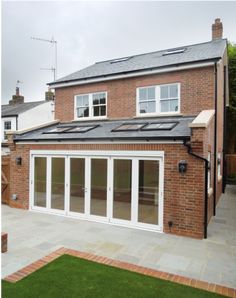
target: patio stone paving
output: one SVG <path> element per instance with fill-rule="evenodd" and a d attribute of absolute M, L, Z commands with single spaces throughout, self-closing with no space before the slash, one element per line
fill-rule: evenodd
<path fill-rule="evenodd" d="M 95 254 L 163 271 L 219 284 L 230 287 L 236 288 L 236 187 L 227 186 L 227 193 L 222 196 L 217 207 L 217 213 L 208 226 L 208 238 L 204 240 L 199 240 L 167 234 L 163 234 L 87 221 L 17 209 L 2 205 L 2 231 L 8 232 L 8 252 L 2 255 L 2 278 L 43 257 L 61 247 L 65 247 Z"/>

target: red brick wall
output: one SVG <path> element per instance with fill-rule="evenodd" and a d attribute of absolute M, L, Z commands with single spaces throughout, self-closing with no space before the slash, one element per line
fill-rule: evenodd
<path fill-rule="evenodd" d="M 95 145 L 77 144 L 70 145 L 62 144 L 56 145 L 16 145 L 15 150 L 12 146 L 11 159 L 11 165 L 12 181 L 15 181 L 11 185 L 11 194 L 15 193 L 19 196 L 17 201 L 10 200 L 10 206 L 27 209 L 29 206 L 29 150 L 58 150 L 147 150 L 162 150 L 165 152 L 164 169 L 164 232 L 200 238 L 203 237 L 204 183 L 204 163 L 188 154 L 186 148 L 181 144 L 99 144 Z M 181 175 L 178 171 L 178 162 L 181 160 L 186 160 L 188 164 L 188 169 L 186 174 Z M 22 156 L 22 166 L 17 166 L 14 159 L 18 156 Z M 168 225 L 168 221 L 173 221 L 173 226 L 170 232 Z"/>
<path fill-rule="evenodd" d="M 222 156 L 223 148 L 223 126 L 224 106 L 224 65 L 227 65 L 227 53 L 226 51 L 223 57 L 223 58 L 220 62 L 217 67 L 217 98 L 218 102 L 217 111 L 217 150 L 216 159 L 219 152 L 220 154 L 221 152 L 221 176 L 224 176 L 223 175 L 222 168 L 223 170 L 223 154 Z M 222 177 L 218 180 L 218 169 L 216 166 L 216 176 L 217 178 L 216 191 L 217 196 L 216 199 L 218 203 L 220 196 L 222 192 Z M 218 161 L 217 164 L 218 166 Z"/>
<path fill-rule="evenodd" d="M 211 160 L 210 165 L 211 169 L 210 182 L 210 186 L 211 190 L 209 190 L 208 195 L 208 222 L 209 222 L 213 214 L 214 202 L 213 198 L 214 178 L 214 124 L 215 119 L 213 116 L 207 128 L 195 128 L 192 130 L 192 134 L 191 141 L 193 151 L 203 157 L 207 159 L 208 157 L 208 152 L 212 153 L 211 154 Z M 217 201 L 218 201 L 221 194 L 221 190 L 218 186 Z"/>
<path fill-rule="evenodd" d="M 214 67 L 204 67 L 206 68 L 193 69 L 161 74 L 116 80 L 99 83 L 88 84 L 61 88 L 56 89 L 55 98 L 55 119 L 58 119 L 62 121 L 69 121 L 74 120 L 74 96 L 80 94 L 102 91 L 107 91 L 108 95 L 107 114 L 109 119 L 124 118 L 131 118 L 136 116 L 136 88 L 138 87 L 162 84 L 180 82 L 181 84 L 181 101 L 180 105 L 181 113 L 187 115 L 193 115 L 198 114 L 201 110 L 214 108 Z"/>

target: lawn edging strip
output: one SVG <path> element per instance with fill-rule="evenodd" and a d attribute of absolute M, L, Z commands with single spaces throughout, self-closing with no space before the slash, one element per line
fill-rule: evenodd
<path fill-rule="evenodd" d="M 8 276 L 3 279 L 9 282 L 14 283 L 22 279 L 27 276 L 51 262 L 61 256 L 66 254 L 84 259 L 126 270 L 165 280 L 196 288 L 223 295 L 236 298 L 236 289 L 223 286 L 216 284 L 185 277 L 183 276 L 173 274 L 156 270 L 117 260 L 112 259 L 105 257 L 92 254 L 62 247 L 44 257 L 38 260 Z"/>

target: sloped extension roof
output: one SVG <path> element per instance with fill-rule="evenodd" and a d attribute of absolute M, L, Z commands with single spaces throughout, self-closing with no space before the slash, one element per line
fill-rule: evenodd
<path fill-rule="evenodd" d="M 55 124 L 50 126 L 35 130 L 19 135 L 15 135 L 14 139 L 16 142 L 27 141 L 39 141 L 43 142 L 52 141 L 76 141 L 80 142 L 89 141 L 100 141 L 135 140 L 181 140 L 190 138 L 190 129 L 188 125 L 192 122 L 195 117 L 187 117 L 179 116 L 178 117 L 150 118 L 130 120 L 111 120 L 101 121 L 71 122 Z M 123 124 L 150 124 L 152 123 L 174 123 L 174 127 L 171 129 L 149 130 L 144 130 L 140 129 L 135 131 L 113 131 L 115 129 Z M 96 127 L 85 132 L 69 132 L 51 133 L 50 131 L 58 127 L 66 127 L 66 128 L 82 126 L 94 126 Z"/>
<path fill-rule="evenodd" d="M 46 102 L 47 101 L 37 101 L 33 102 L 28 102 L 17 104 L 9 105 L 3 105 L 1 106 L 2 112 L 2 117 L 17 116 L 22 113 L 33 108 L 42 104 Z"/>
<path fill-rule="evenodd" d="M 52 86 L 60 83 L 64 83 L 74 81 L 80 81 L 107 76 L 110 76 L 120 74 L 124 74 L 146 70 L 150 70 L 170 66 L 176 66 L 182 64 L 218 59 L 222 57 L 227 43 L 227 39 L 219 39 L 208 42 L 180 47 L 173 49 L 177 52 L 169 55 L 164 54 L 172 49 L 168 49 L 149 53 L 137 55 L 121 58 L 99 62 L 64 77 L 48 84 Z M 184 49 L 183 53 L 180 49 Z"/>

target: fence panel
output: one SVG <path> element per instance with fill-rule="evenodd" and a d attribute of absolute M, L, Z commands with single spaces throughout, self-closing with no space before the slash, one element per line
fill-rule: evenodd
<path fill-rule="evenodd" d="M 10 157 L 8 156 L 2 156 L 1 174 L 1 195 L 2 199 L 1 200 L 2 203 L 7 204 L 9 203 L 10 195 Z"/>
<path fill-rule="evenodd" d="M 227 183 L 230 184 L 236 184 L 236 154 L 226 154 L 226 175 Z"/>

